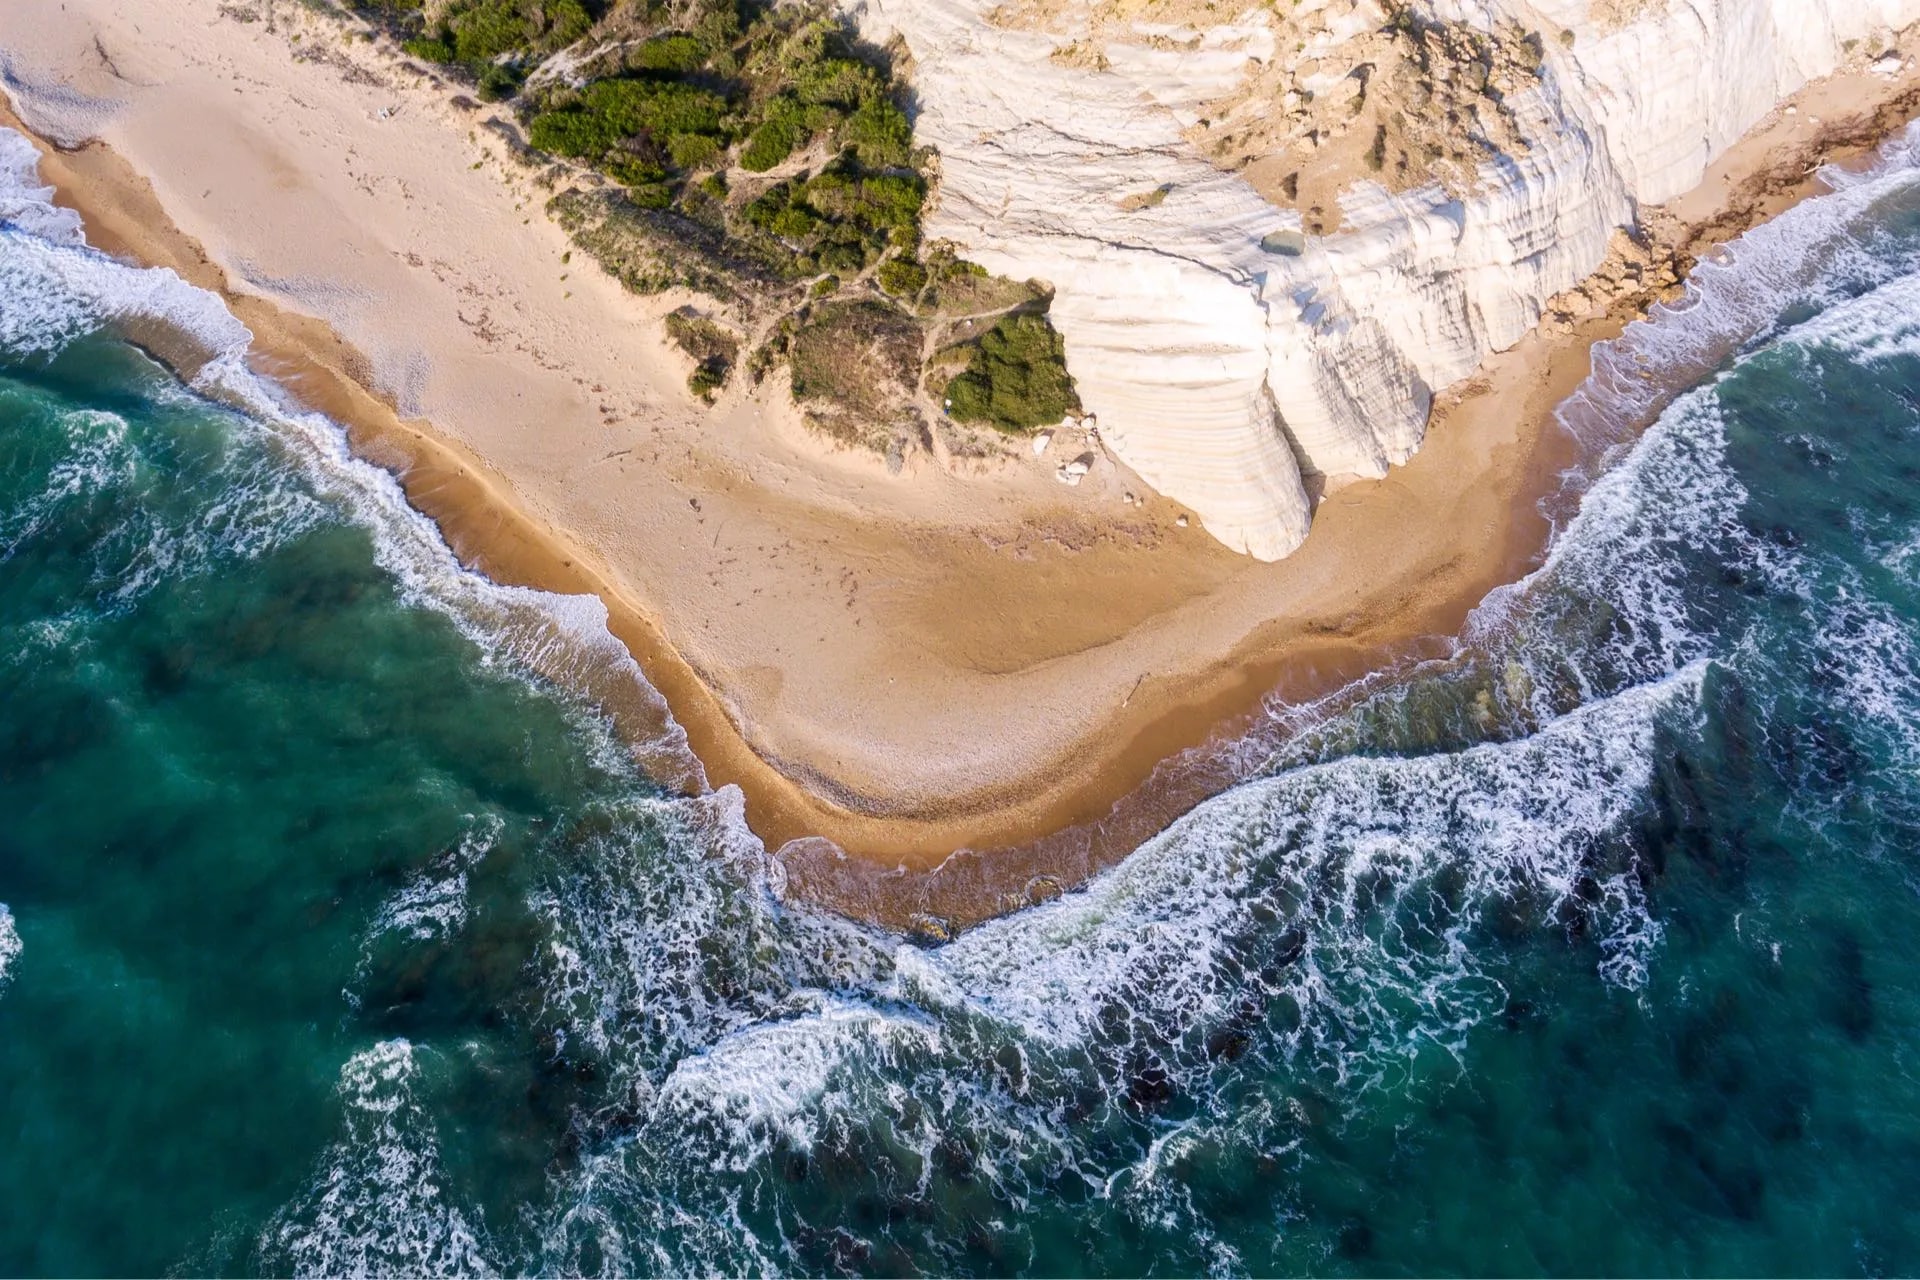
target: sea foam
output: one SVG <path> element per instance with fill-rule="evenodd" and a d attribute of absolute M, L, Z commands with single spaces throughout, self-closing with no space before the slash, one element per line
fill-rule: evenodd
<path fill-rule="evenodd" d="M 431 1117 L 415 1094 L 420 1082 L 419 1051 L 404 1038 L 380 1042 L 352 1056 L 341 1069 L 339 1087 L 345 1133 L 320 1159 L 305 1191 L 270 1223 L 258 1242 L 258 1261 L 264 1270 L 309 1275 L 431 1274 L 436 1275 L 489 1275 L 499 1271 L 487 1258 L 483 1234 L 449 1198 Z"/>
<path fill-rule="evenodd" d="M 5 903 L 0 903 L 0 993 L 4 992 L 11 980 L 13 967 L 24 949 L 12 912 Z"/>
<path fill-rule="evenodd" d="M 704 791 L 706 776 L 661 697 L 608 627 L 609 616 L 602 600 L 499 585 L 461 566 L 432 523 L 411 507 L 393 475 L 353 456 L 342 427 L 322 415 L 302 410 L 248 365 L 252 335 L 215 295 L 187 283 L 169 269 L 131 267 L 87 247 L 77 219 L 50 204 L 50 191 L 38 183 L 34 150 L 20 134 L 0 128 L 0 347 L 19 355 L 50 358 L 80 338 L 112 326 L 147 331 L 157 324 L 185 339 L 201 357 L 189 380 L 192 391 L 236 411 L 272 432 L 311 486 L 375 533 L 375 558 L 414 603 L 442 611 L 492 658 L 582 694 L 617 720 L 632 749 L 652 775 L 670 788 Z"/>

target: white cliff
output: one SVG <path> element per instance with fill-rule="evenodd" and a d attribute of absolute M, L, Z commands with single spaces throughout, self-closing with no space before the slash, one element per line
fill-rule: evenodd
<path fill-rule="evenodd" d="M 1338 69 L 1346 42 L 1380 38 L 1381 0 L 1302 0 L 1284 20 L 1292 44 L 1283 48 L 1265 8 L 1207 27 L 1110 19 L 1109 0 L 1029 0 L 1026 12 L 1000 8 L 998 0 L 851 0 L 850 7 L 873 38 L 901 37 L 914 60 L 918 140 L 940 152 L 940 197 L 926 229 L 1001 275 L 1049 281 L 1072 372 L 1108 446 L 1155 488 L 1190 507 L 1221 542 L 1266 560 L 1286 556 L 1305 538 L 1311 511 L 1304 475 L 1378 477 L 1419 448 L 1434 391 L 1471 374 L 1488 353 L 1513 344 L 1539 320 L 1544 300 L 1591 275 L 1638 205 L 1662 202 L 1697 184 L 1710 161 L 1799 86 L 1836 68 L 1850 51 L 1920 19 L 1920 0 L 1427 0 L 1421 16 L 1485 31 L 1527 31 L 1534 54 L 1524 88 L 1500 96 L 1500 109 L 1525 143 L 1484 159 L 1470 183 L 1426 181 L 1395 193 L 1363 174 L 1344 188 L 1334 226 L 1318 227 L 1205 156 L 1192 139 L 1239 93 L 1238 114 L 1267 109 L 1242 91 L 1290 58 Z"/>

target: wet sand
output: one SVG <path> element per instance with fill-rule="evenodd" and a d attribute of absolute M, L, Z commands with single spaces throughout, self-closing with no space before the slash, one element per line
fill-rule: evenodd
<path fill-rule="evenodd" d="M 619 431 L 557 442 L 536 467 L 516 465 L 525 419 L 483 431 L 469 419 L 407 413 L 435 397 L 402 390 L 337 324 L 294 309 L 239 246 L 205 241 L 174 221 L 175 205 L 118 149 L 94 143 L 48 154 L 42 172 L 107 251 L 172 269 L 223 296 L 255 334 L 258 363 L 301 401 L 345 423 L 357 450 L 399 474 L 411 502 L 437 522 L 461 559 L 500 581 L 603 598 L 612 628 L 668 702 L 712 786 L 740 785 L 754 830 L 783 856 L 790 894 L 891 924 L 953 928 L 1069 886 L 1120 857 L 1232 777 L 1207 748 L 1256 728 L 1268 701 L 1308 701 L 1400 660 L 1443 651 L 1475 603 L 1537 562 L 1550 530 L 1540 506 L 1574 456 L 1551 411 L 1587 374 L 1590 350 L 1653 300 L 1626 296 L 1567 335 L 1533 335 L 1441 399 L 1424 450 L 1384 480 L 1350 485 L 1326 496 L 1306 548 L 1280 565 L 1261 565 L 1225 553 L 1162 501 L 1122 509 L 1111 493 L 1058 491 L 1044 467 L 983 477 L 883 476 L 798 436 L 774 408 L 737 400 L 713 417 L 665 398 L 678 373 L 649 348 L 631 374 L 633 403 L 656 416 L 635 466 L 607 475 L 602 456 Z M 1920 85 L 1856 75 L 1809 87 L 1795 116 L 1777 113 L 1669 211 L 1664 232 L 1682 263 L 1811 192 L 1813 163 L 1858 155 L 1920 109 Z M 222 55 L 273 58 L 259 31 L 211 27 Z M 650 519 L 607 525 L 608 510 L 651 503 Z M 470 330 L 432 331 L 457 363 Z M 615 292 L 595 305 L 642 310 Z M 193 85 L 190 58 L 171 71 Z"/>

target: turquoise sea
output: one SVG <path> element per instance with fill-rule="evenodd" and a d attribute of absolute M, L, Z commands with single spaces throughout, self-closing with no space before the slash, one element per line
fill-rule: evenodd
<path fill-rule="evenodd" d="M 1920 1272 L 1920 308 L 1920 136 L 1702 266 L 1689 297 L 1614 342 L 1562 416 L 1587 448 L 1545 565 L 1479 608 L 1450 659 L 1387 673 L 1312 706 L 1280 706 L 1236 754 L 1242 778 L 1081 891 L 928 948 L 782 902 L 780 876 L 727 791 L 680 798 L 697 765 L 590 602 L 499 588 L 462 572 L 384 474 L 351 460 L 333 424 L 291 411 L 241 363 L 247 336 L 211 297 L 88 251 L 76 221 L 46 205 L 23 141 L 0 132 L 0 1275 L 479 1272 L 911 1274 L 1868 1274 Z M 127 340 L 162 324 L 211 355 L 185 385 Z M 624 700 L 668 727 L 636 745 L 605 710 Z"/>

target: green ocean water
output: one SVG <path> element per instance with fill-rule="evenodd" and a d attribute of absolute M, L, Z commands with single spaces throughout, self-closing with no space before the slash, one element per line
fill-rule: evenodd
<path fill-rule="evenodd" d="M 1687 303 L 1627 333 L 1563 413 L 1593 459 L 1568 492 L 1548 563 L 1480 608 L 1451 659 L 1385 674 L 1314 706 L 1281 706 L 1234 754 L 1244 780 L 1081 891 L 929 949 L 782 902 L 780 868 L 744 827 L 732 792 L 676 797 L 696 768 L 670 724 L 635 749 L 606 710 L 657 702 L 605 636 L 594 605 L 494 587 L 462 573 L 380 473 L 352 461 L 329 423 L 287 411 L 239 362 L 246 335 L 204 294 L 94 256 L 34 186 L 29 155 L 0 133 L 0 1240 L 0 1273 L 1605 1274 L 1882 1274 L 1920 1271 L 1920 156 L 1911 140 L 1704 267 Z M 186 387 L 120 336 L 161 319 L 216 355 Z M 1643 435 L 1627 429 L 1676 378 L 1692 384 Z"/>

